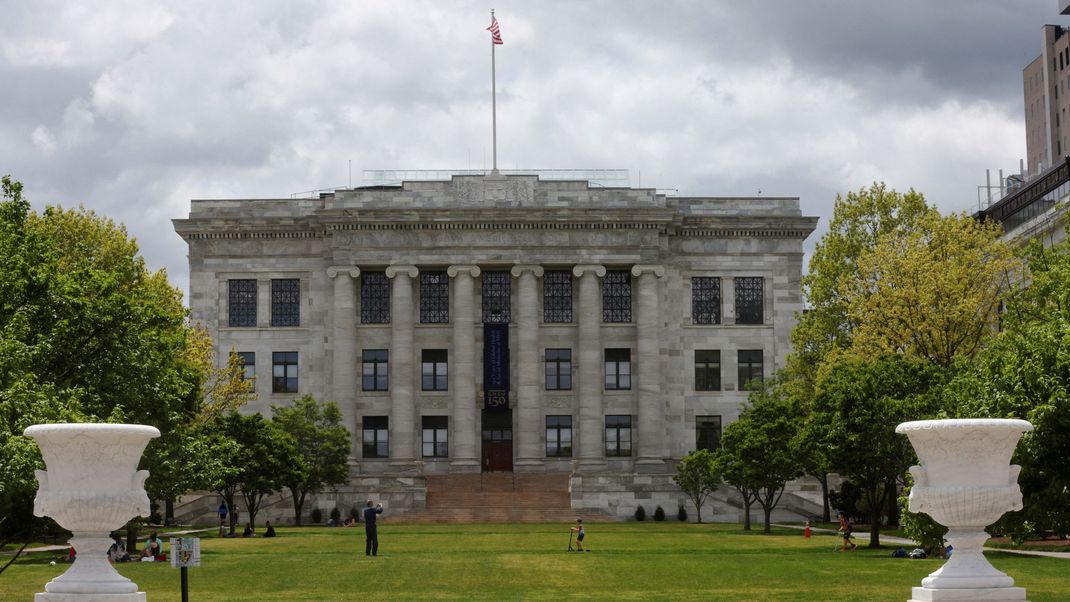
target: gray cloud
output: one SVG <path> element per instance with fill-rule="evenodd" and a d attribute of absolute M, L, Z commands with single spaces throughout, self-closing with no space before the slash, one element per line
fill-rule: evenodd
<path fill-rule="evenodd" d="M 805 212 L 828 219 L 835 195 L 879 179 L 901 189 L 915 187 L 946 210 L 972 207 L 986 167 L 1013 169 L 1024 152 L 1020 70 L 1040 52 L 1040 28 L 1046 22 L 1062 23 L 1051 0 L 1010 3 L 994 1 L 827 2 L 508 2 L 496 4 L 506 44 L 498 48 L 500 164 L 504 167 L 624 167 L 632 170 L 632 184 L 678 189 L 690 195 L 801 195 Z M 169 221 L 188 213 L 190 198 L 278 196 L 348 183 L 347 162 L 352 159 L 356 184 L 362 168 L 482 168 L 490 162 L 489 34 L 487 8 L 473 2 L 344 2 L 28 3 L 0 0 L 5 23 L 0 43 L 0 137 L 0 170 L 22 180 L 35 203 L 84 204 L 126 223 L 153 267 L 167 267 L 175 281 L 186 286 L 186 248 Z"/>

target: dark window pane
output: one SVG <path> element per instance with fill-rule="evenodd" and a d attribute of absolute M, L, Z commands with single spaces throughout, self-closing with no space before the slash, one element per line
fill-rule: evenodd
<path fill-rule="evenodd" d="M 426 349 L 422 351 L 421 376 L 422 390 L 448 390 L 448 350 L 440 350 Z"/>
<path fill-rule="evenodd" d="M 760 277 L 734 277 L 735 294 L 736 324 L 762 324 L 764 320 L 764 278 Z"/>
<path fill-rule="evenodd" d="M 720 371 L 720 350 L 695 350 L 695 391 L 717 391 L 721 390 Z"/>
<path fill-rule="evenodd" d="M 271 284 L 271 304 L 272 309 L 271 322 L 272 327 L 292 327 L 300 325 L 300 279 L 272 279 Z"/>
<path fill-rule="evenodd" d="M 420 323 L 449 323 L 449 279 L 447 273 L 443 271 L 420 272 Z"/>
<path fill-rule="evenodd" d="M 272 357 L 272 393 L 292 393 L 298 391 L 298 352 L 273 352 Z"/>
<path fill-rule="evenodd" d="M 509 272 L 501 271 L 491 271 L 482 273 L 482 323 L 510 323 L 510 308 L 511 276 Z"/>
<path fill-rule="evenodd" d="M 228 327 L 255 327 L 257 320 L 257 281 L 253 279 L 233 279 L 228 281 Z"/>
<path fill-rule="evenodd" d="M 255 352 L 236 352 L 240 363 L 242 367 L 242 376 L 243 380 L 249 380 L 255 377 Z"/>
<path fill-rule="evenodd" d="M 624 323 L 631 322 L 631 275 L 629 271 L 608 271 L 602 281 L 603 322 L 610 323 Z"/>
<path fill-rule="evenodd" d="M 709 450 L 713 451 L 720 448 L 721 426 L 721 416 L 696 416 L 696 450 Z"/>
<path fill-rule="evenodd" d="M 546 453 L 547 457 L 571 457 L 572 451 L 571 447 L 572 423 L 572 417 L 568 415 L 548 415 L 546 418 Z"/>
<path fill-rule="evenodd" d="M 543 281 L 544 291 L 544 323 L 572 323 L 572 273 L 567 271 L 551 271 L 545 273 Z"/>
<path fill-rule="evenodd" d="M 546 385 L 547 390 L 571 390 L 571 349 L 547 349 L 545 352 L 545 363 Z"/>
<path fill-rule="evenodd" d="M 737 355 L 738 371 L 738 385 L 741 390 L 751 390 L 759 388 L 764 379 L 763 360 L 763 350 L 739 350 Z"/>
<path fill-rule="evenodd" d="M 721 279 L 717 277 L 693 277 L 692 282 L 692 321 L 696 324 L 721 324 Z"/>
<path fill-rule="evenodd" d="M 367 324 L 390 323 L 390 293 L 389 280 L 384 272 L 361 272 L 361 323 Z"/>
<path fill-rule="evenodd" d="M 388 458 L 388 416 L 366 416 L 363 420 L 363 457 L 368 458 Z"/>
<path fill-rule="evenodd" d="M 362 350 L 362 390 L 369 391 L 383 391 L 388 390 L 389 375 L 388 350 L 379 349 L 369 350 Z"/>
<path fill-rule="evenodd" d="M 424 416 L 422 419 L 422 441 L 423 455 L 426 457 L 448 457 L 448 417 L 444 416 Z"/>
<path fill-rule="evenodd" d="M 604 366 L 605 376 L 605 389 L 609 390 L 630 389 L 631 384 L 630 375 L 630 349 L 606 349 Z"/>

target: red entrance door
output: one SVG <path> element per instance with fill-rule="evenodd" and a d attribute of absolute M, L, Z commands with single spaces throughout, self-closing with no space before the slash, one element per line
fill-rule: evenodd
<path fill-rule="evenodd" d="M 483 472 L 500 471 L 513 471 L 512 430 L 511 411 L 498 413 L 483 413 L 482 447 L 482 468 Z"/>

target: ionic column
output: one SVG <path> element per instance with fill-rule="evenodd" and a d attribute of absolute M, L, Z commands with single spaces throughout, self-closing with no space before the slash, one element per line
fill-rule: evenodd
<path fill-rule="evenodd" d="M 359 444 L 356 420 L 356 400 L 359 363 L 356 336 L 356 299 L 355 280 L 360 274 L 360 269 L 352 266 L 333 266 L 327 268 L 327 275 L 333 280 L 332 355 L 331 399 L 338 405 L 342 415 L 343 423 L 350 432 L 351 438 L 350 463 L 355 464 Z"/>
<path fill-rule="evenodd" d="M 606 273 L 605 267 L 600 265 L 576 265 L 572 274 L 579 279 L 578 344 L 578 369 L 574 371 L 578 377 L 577 390 L 580 401 L 578 433 L 579 471 L 596 472 L 605 467 L 603 434 L 604 422 L 602 392 L 602 346 L 600 336 L 601 325 L 600 280 Z"/>
<path fill-rule="evenodd" d="M 540 423 L 539 398 L 540 351 L 538 309 L 538 280 L 545 272 L 539 265 L 516 265 L 511 270 L 512 277 L 519 279 L 516 304 L 518 381 L 517 386 L 517 416 L 514 440 L 516 444 L 516 468 L 521 471 L 541 465 L 540 434 L 543 430 Z"/>
<path fill-rule="evenodd" d="M 386 276 L 392 280 L 391 313 L 391 338 L 390 361 L 391 377 L 390 454 L 391 464 L 398 470 L 415 469 L 416 456 L 414 382 L 416 377 L 414 367 L 413 280 L 418 274 L 418 268 L 411 266 L 391 266 L 386 269 Z"/>
<path fill-rule="evenodd" d="M 635 469 L 640 472 L 661 472 L 665 469 L 664 456 L 664 401 L 661 393 L 659 320 L 659 300 L 658 279 L 664 275 L 664 267 L 656 265 L 635 265 L 631 271 L 632 276 L 638 278 L 638 299 L 636 315 L 637 341 L 637 361 L 633 372 L 638 383 L 638 457 Z"/>
<path fill-rule="evenodd" d="M 476 398 L 475 375 L 476 360 L 475 345 L 475 324 L 474 279 L 482 273 L 479 267 L 472 265 L 454 265 L 447 268 L 447 274 L 454 282 L 452 315 L 453 327 L 453 356 L 450 364 L 453 413 L 452 418 L 452 440 L 450 444 L 451 472 L 478 472 L 480 468 L 478 407 Z"/>

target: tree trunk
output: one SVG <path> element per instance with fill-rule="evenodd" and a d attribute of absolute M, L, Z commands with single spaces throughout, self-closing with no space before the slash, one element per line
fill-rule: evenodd
<path fill-rule="evenodd" d="M 769 505 L 763 505 L 764 519 L 764 523 L 763 534 L 771 534 L 771 513 L 773 508 Z"/>
<path fill-rule="evenodd" d="M 868 499 L 870 511 L 870 541 L 868 545 L 869 548 L 880 548 L 880 532 L 883 497 L 880 493 L 882 488 L 878 485 L 875 485 L 867 491 L 866 495 Z"/>
<path fill-rule="evenodd" d="M 695 503 L 696 511 L 697 523 L 701 524 L 702 523 L 701 514 L 701 502 L 694 500 L 692 501 Z"/>
<path fill-rule="evenodd" d="M 174 499 L 167 499 L 165 502 L 165 510 L 164 525 L 173 525 L 175 521 L 174 516 Z"/>
<path fill-rule="evenodd" d="M 750 513 L 751 507 L 753 500 L 745 496 L 744 501 L 744 524 L 743 528 L 746 532 L 751 530 L 751 520 Z"/>
<path fill-rule="evenodd" d="M 291 488 L 291 492 L 295 513 L 295 522 L 297 526 L 302 526 L 302 511 L 305 500 L 305 492 L 298 493 L 297 491 Z"/>
<path fill-rule="evenodd" d="M 828 473 L 823 473 L 819 478 L 822 488 L 823 510 L 822 521 L 827 523 L 831 522 L 831 518 L 829 496 Z"/>
<path fill-rule="evenodd" d="M 135 526 L 132 521 L 127 524 L 127 538 L 126 549 L 133 558 L 136 552 L 138 539 L 136 526 Z"/>

